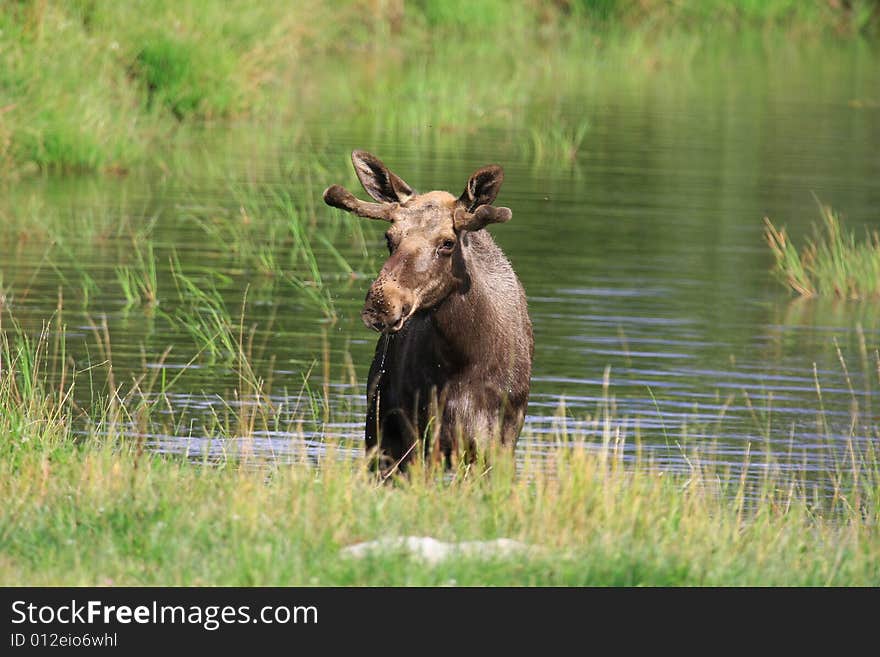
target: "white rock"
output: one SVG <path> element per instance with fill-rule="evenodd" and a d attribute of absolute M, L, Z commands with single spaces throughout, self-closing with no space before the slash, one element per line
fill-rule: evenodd
<path fill-rule="evenodd" d="M 343 548 L 340 553 L 345 557 L 362 558 L 372 555 L 399 552 L 408 552 L 411 556 L 421 559 L 432 566 L 452 557 L 485 559 L 494 558 L 506 558 L 517 555 L 535 553 L 536 547 L 511 539 L 503 538 L 486 541 L 445 542 L 429 537 L 406 536 L 408 537 L 392 537 L 359 543 Z"/>

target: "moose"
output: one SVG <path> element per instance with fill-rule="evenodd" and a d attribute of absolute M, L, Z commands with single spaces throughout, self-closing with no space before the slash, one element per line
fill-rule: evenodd
<path fill-rule="evenodd" d="M 324 203 L 362 217 L 389 222 L 385 235 L 389 256 L 369 289 L 361 317 L 367 327 L 381 332 L 368 378 L 365 441 L 369 461 L 382 475 L 405 469 L 417 445 L 450 467 L 458 454 L 470 462 L 482 451 L 499 444 L 512 450 L 523 425 L 529 394 L 534 342 L 524 289 L 505 255 L 485 229 L 488 224 L 508 222 L 513 214 L 509 208 L 493 206 L 504 178 L 502 167 L 490 164 L 473 172 L 459 197 L 442 190 L 420 194 L 369 152 L 356 149 L 351 156 L 356 174 L 373 203 L 360 200 L 342 186 L 333 184 L 323 192 Z"/>

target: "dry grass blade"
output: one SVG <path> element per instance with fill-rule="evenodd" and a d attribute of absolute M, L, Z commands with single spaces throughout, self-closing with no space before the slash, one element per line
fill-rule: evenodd
<path fill-rule="evenodd" d="M 764 218 L 764 236 L 775 259 L 773 273 L 778 280 L 802 297 L 825 296 L 847 299 L 880 299 L 880 237 L 876 231 L 869 232 L 863 241 L 857 240 L 855 234 L 842 226 L 839 216 L 829 206 L 819 203 L 821 221 L 813 225 L 813 235 L 800 250 L 790 239 L 784 227 L 778 229 L 768 217 Z"/>

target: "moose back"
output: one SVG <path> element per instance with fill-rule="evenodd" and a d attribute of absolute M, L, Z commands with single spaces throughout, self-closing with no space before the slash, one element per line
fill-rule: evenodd
<path fill-rule="evenodd" d="M 330 186 L 323 194 L 325 203 L 359 216 L 389 222 L 385 235 L 390 255 L 367 293 L 361 318 L 368 327 L 381 332 L 367 384 L 366 453 L 381 473 L 404 468 L 420 444 L 427 454 L 441 455 L 448 466 L 458 453 L 471 460 L 478 451 L 495 443 L 513 448 L 523 424 L 528 400 L 534 340 L 524 290 L 506 257 L 484 228 L 490 223 L 504 223 L 513 216 L 509 208 L 492 206 L 503 180 L 503 170 L 494 164 L 473 172 L 460 196 L 437 190 L 419 194 L 368 151 L 353 151 L 351 160 L 363 188 L 376 202 L 363 202 L 339 185 Z"/>

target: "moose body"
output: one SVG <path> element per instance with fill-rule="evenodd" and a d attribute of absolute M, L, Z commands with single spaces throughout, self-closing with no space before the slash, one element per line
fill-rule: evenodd
<path fill-rule="evenodd" d="M 404 468 L 421 440 L 427 453 L 441 454 L 448 465 L 459 452 L 469 458 L 494 443 L 513 448 L 522 427 L 528 400 L 534 342 L 524 290 L 506 257 L 484 229 L 487 224 L 508 222 L 511 210 L 492 206 L 504 176 L 500 166 L 483 167 L 472 175 L 460 197 L 438 190 L 419 195 L 372 154 L 356 150 L 351 157 L 360 181 L 376 203 L 362 202 L 337 184 L 324 191 L 324 202 L 361 216 L 390 222 L 386 235 L 390 255 L 368 293 L 361 317 L 367 326 L 381 332 L 367 381 L 366 451 L 381 472 Z"/>

